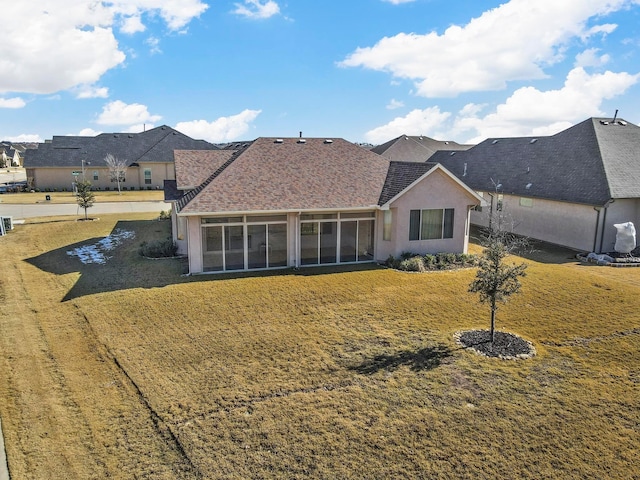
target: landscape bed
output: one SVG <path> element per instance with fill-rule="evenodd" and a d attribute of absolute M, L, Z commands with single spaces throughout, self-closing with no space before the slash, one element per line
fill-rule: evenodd
<path fill-rule="evenodd" d="M 33 219 L 0 239 L 1 362 L 4 374 L 0 379 L 0 412 L 12 478 L 633 478 L 640 469 L 636 448 L 640 442 L 640 316 L 640 269 L 611 269 L 580 263 L 569 250 L 538 251 L 524 260 L 529 264 L 521 293 L 497 311 L 497 328 L 533 342 L 535 357 L 508 361 L 477 355 L 456 343 L 455 332 L 489 327 L 489 310 L 467 291 L 475 269 L 412 274 L 369 265 L 350 269 L 333 267 L 271 273 L 184 277 L 184 260 L 150 261 L 137 254 L 141 242 L 166 238 L 170 224 L 145 213 L 126 217 L 102 216 L 98 222 L 75 222 L 73 218 Z M 85 262 L 71 253 L 87 246 L 113 244 L 102 240 L 117 232 L 119 243 L 99 262 Z"/>

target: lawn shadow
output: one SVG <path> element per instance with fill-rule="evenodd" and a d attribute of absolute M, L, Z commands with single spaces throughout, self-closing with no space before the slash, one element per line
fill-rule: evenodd
<path fill-rule="evenodd" d="M 136 288 L 154 288 L 182 282 L 184 278 L 180 276 L 184 270 L 184 260 L 179 258 L 153 260 L 142 257 L 138 252 L 139 245 L 144 241 L 163 240 L 170 234 L 170 223 L 153 220 L 138 220 L 136 221 L 119 221 L 108 237 L 95 237 L 62 247 L 25 260 L 32 265 L 44 271 L 57 275 L 79 273 L 80 277 L 69 291 L 62 297 L 63 302 L 79 297 L 98 293 Z"/>
<path fill-rule="evenodd" d="M 378 355 L 361 363 L 361 364 L 349 367 L 349 369 L 365 375 L 371 375 L 379 371 L 393 371 L 404 365 L 409 367 L 413 371 L 431 370 L 440 366 L 445 359 L 452 356 L 452 350 L 448 347 L 444 345 L 435 345 L 437 346 L 426 347 L 416 351 L 409 351 L 405 350 L 391 354 L 386 354 Z"/>

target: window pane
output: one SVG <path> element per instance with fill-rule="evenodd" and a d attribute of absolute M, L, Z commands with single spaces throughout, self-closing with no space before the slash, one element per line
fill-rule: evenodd
<path fill-rule="evenodd" d="M 342 213 L 340 214 L 340 218 L 344 219 L 363 218 L 370 218 L 375 216 L 375 212 L 364 211 L 362 212 Z"/>
<path fill-rule="evenodd" d="M 374 220 L 367 221 L 359 221 L 358 232 L 358 261 L 369 261 L 373 260 L 374 240 Z"/>
<path fill-rule="evenodd" d="M 222 231 L 223 227 L 219 226 L 211 227 L 203 228 L 203 271 L 219 271 L 223 270 Z"/>
<path fill-rule="evenodd" d="M 320 223 L 321 232 L 320 239 L 320 263 L 337 263 L 337 222 L 333 222 L 324 222 Z"/>
<path fill-rule="evenodd" d="M 341 244 L 340 248 L 341 252 L 340 259 L 341 262 L 356 262 L 357 242 L 357 221 L 343 221 L 341 224 Z"/>
<path fill-rule="evenodd" d="M 216 223 L 218 224 L 223 223 L 240 223 L 243 221 L 243 217 L 215 217 L 211 218 L 204 218 L 202 219 L 202 223 Z"/>
<path fill-rule="evenodd" d="M 318 255 L 318 249 L 319 233 L 318 222 L 308 223 L 301 224 L 300 246 L 301 252 L 301 265 L 319 264 Z"/>
<path fill-rule="evenodd" d="M 453 238 L 454 220 L 454 209 L 444 209 L 444 221 L 443 238 Z"/>
<path fill-rule="evenodd" d="M 302 214 L 300 217 L 301 220 L 313 220 L 332 219 L 336 219 L 337 217 L 337 213 L 333 213 L 331 214 Z"/>
<path fill-rule="evenodd" d="M 273 224 L 268 226 L 268 266 L 271 267 L 287 266 L 287 224 Z"/>
<path fill-rule="evenodd" d="M 267 244 L 266 225 L 250 225 L 247 227 L 248 243 L 248 269 L 263 268 L 267 268 Z"/>
<path fill-rule="evenodd" d="M 225 236 L 225 262 L 226 270 L 235 270 L 244 269 L 244 230 L 243 226 L 224 226 L 226 235 Z"/>
<path fill-rule="evenodd" d="M 410 215 L 409 239 L 410 240 L 420 240 L 420 210 L 410 210 Z"/>
<path fill-rule="evenodd" d="M 441 239 L 442 235 L 443 209 L 430 209 L 428 210 L 422 210 L 422 217 L 421 238 L 422 240 L 433 239 Z"/>
<path fill-rule="evenodd" d="M 392 219 L 392 210 L 386 210 L 383 214 L 383 240 L 387 241 L 391 241 Z"/>
<path fill-rule="evenodd" d="M 286 222 L 288 216 L 284 215 L 254 215 L 250 216 L 247 216 L 246 221 L 251 223 L 254 222 L 274 222 L 279 221 Z"/>

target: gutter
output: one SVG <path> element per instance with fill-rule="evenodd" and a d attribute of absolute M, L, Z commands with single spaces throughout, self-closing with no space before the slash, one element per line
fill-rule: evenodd
<path fill-rule="evenodd" d="M 606 222 L 606 218 L 608 209 L 611 204 L 615 202 L 615 199 L 611 198 L 605 203 L 604 208 L 604 212 L 602 225 L 600 235 L 600 248 L 597 253 L 602 253 L 603 245 L 604 241 L 604 237 Z"/>

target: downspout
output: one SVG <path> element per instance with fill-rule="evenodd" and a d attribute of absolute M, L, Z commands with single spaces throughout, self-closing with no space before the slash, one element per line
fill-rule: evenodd
<path fill-rule="evenodd" d="M 599 224 L 599 220 L 601 211 L 601 207 L 593 207 L 596 212 L 597 212 L 596 223 L 594 231 L 593 249 L 592 250 L 595 254 L 597 245 L 597 240 Z"/>
<path fill-rule="evenodd" d="M 602 225 L 600 237 L 600 248 L 598 252 L 596 253 L 602 253 L 604 238 L 607 212 L 610 205 L 616 201 L 612 198 L 604 204 L 604 212 Z"/>

